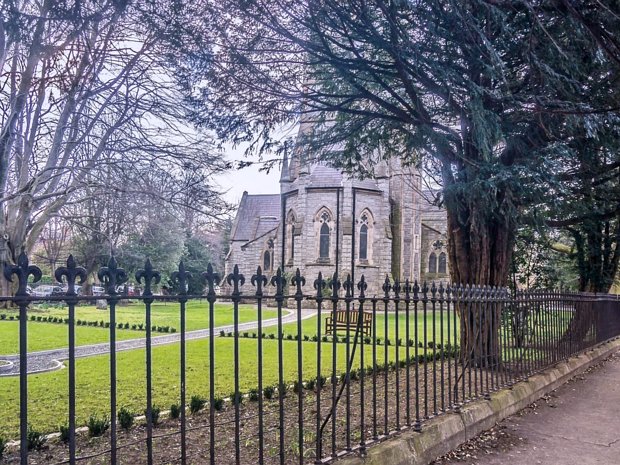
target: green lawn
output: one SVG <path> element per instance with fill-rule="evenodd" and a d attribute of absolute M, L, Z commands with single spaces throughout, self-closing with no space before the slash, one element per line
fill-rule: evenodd
<path fill-rule="evenodd" d="M 180 316 L 179 303 L 173 302 L 157 302 L 152 304 L 152 325 L 169 326 L 179 330 L 180 322 Z M 204 300 L 197 301 L 193 300 L 186 303 L 186 330 L 204 329 L 209 327 L 208 301 Z M 116 322 L 131 323 L 145 323 L 145 309 L 143 303 L 135 303 L 116 307 Z M 76 308 L 76 319 L 91 321 L 109 321 L 109 310 L 99 310 L 91 306 L 80 306 Z M 233 323 L 233 303 L 215 303 L 215 326 L 229 325 Z M 254 305 L 239 305 L 239 322 L 253 321 L 257 319 L 257 312 Z M 56 308 L 52 307 L 41 311 L 43 315 L 67 317 L 67 308 Z M 264 318 L 271 318 L 277 315 L 276 310 L 264 310 Z M 37 315 L 40 311 L 33 310 Z"/>
<path fill-rule="evenodd" d="M 68 408 L 68 369 L 48 373 L 29 376 L 29 421 L 36 428 L 47 432 L 58 430 L 58 425 L 66 421 Z M 109 408 L 109 356 L 98 356 L 90 358 L 77 360 L 77 408 L 78 424 L 84 424 L 91 413 L 105 414 Z M 145 350 L 126 351 L 117 354 L 118 378 L 118 405 L 127 407 L 134 412 L 142 412 L 145 406 Z M 179 345 L 153 347 L 153 382 L 154 402 L 166 409 L 173 403 L 179 403 Z M 208 397 L 209 349 L 207 339 L 187 342 L 187 399 L 196 394 Z M 4 412 L 0 420 L 0 430 L 6 436 L 14 437 L 17 433 L 19 420 L 19 377 L 0 378 L 0 411 Z M 216 338 L 215 371 L 216 395 L 224 397 L 233 392 L 233 338 Z M 240 339 L 240 389 L 246 391 L 257 386 L 257 339 Z M 277 341 L 264 340 L 264 385 L 277 384 Z M 284 341 L 284 377 L 289 383 L 296 379 L 297 342 Z M 316 343 L 303 343 L 304 379 L 316 377 Z M 331 372 L 332 344 L 322 344 L 322 373 L 328 376 Z M 337 349 L 338 371 L 345 370 L 344 345 L 338 344 Z M 365 365 L 371 365 L 371 347 L 365 347 Z M 384 347 L 377 347 L 378 361 L 383 362 Z M 395 347 L 389 349 L 390 358 L 394 357 Z M 358 348 L 355 365 L 359 366 L 359 352 Z M 405 356 L 404 348 L 400 348 L 401 358 Z"/>
<path fill-rule="evenodd" d="M 68 326 L 63 324 L 42 323 L 28 321 L 28 351 L 32 352 L 37 351 L 68 347 Z M 19 353 L 18 321 L 0 321 L 0 355 L 10 355 Z M 106 342 L 108 341 L 109 330 L 102 328 L 76 326 L 76 345 L 85 345 Z M 117 340 L 123 340 L 144 337 L 144 332 L 125 330 L 117 330 Z"/>
<path fill-rule="evenodd" d="M 28 321 L 28 351 L 38 351 L 64 347 L 68 347 L 68 327 L 64 324 L 41 323 Z M 179 308 L 177 303 L 157 303 L 152 306 L 152 325 L 175 327 L 179 331 Z M 204 329 L 209 327 L 208 305 L 207 301 L 193 301 L 187 303 L 186 318 L 187 330 Z M 0 325 L 0 354 L 5 355 L 18 353 L 18 321 L 1 320 Z M 76 345 L 83 345 L 108 342 L 109 330 L 104 328 L 76 326 Z M 144 307 L 138 304 L 117 307 L 117 323 L 144 323 Z M 93 306 L 81 306 L 76 309 L 76 319 L 91 321 L 109 321 L 109 310 L 98 310 Z M 215 327 L 233 324 L 233 304 L 219 303 L 215 307 Z M 67 317 L 67 308 L 49 307 L 51 308 L 29 310 L 28 315 Z M 251 305 L 241 305 L 239 309 L 239 319 L 241 323 L 257 320 L 257 310 Z M 145 337 L 145 331 L 117 330 L 117 340 L 141 338 Z M 275 310 L 263 310 L 263 319 L 273 318 L 278 315 Z M 8 315 L 17 315 L 17 311 L 2 311 Z"/>
<path fill-rule="evenodd" d="M 418 312 L 417 321 L 412 310 L 409 317 L 409 339 L 415 339 L 415 328 L 417 324 L 418 336 L 418 341 L 424 342 L 424 325 L 426 319 L 426 331 L 427 341 L 435 341 L 438 343 L 442 343 L 441 332 L 442 322 L 443 324 L 443 343 L 455 343 L 454 330 L 454 314 L 450 312 L 450 340 L 448 340 L 448 314 L 437 311 L 435 315 L 435 331 L 433 334 L 433 317 L 432 312 L 428 311 L 425 319 L 422 312 Z M 302 320 L 302 335 L 313 336 L 317 334 L 317 316 Z M 386 338 L 386 320 L 384 314 L 377 313 L 376 318 L 376 336 L 382 340 Z M 388 314 L 387 329 L 387 335 L 393 344 L 396 340 L 396 319 L 394 313 Z M 398 320 L 398 339 L 406 340 L 406 315 L 400 312 Z M 283 325 L 283 333 L 297 335 L 297 323 L 290 323 Z M 321 316 L 321 335 L 325 335 L 325 319 L 331 316 L 325 310 Z M 457 319 L 456 325 L 457 329 L 456 341 L 458 345 L 458 339 L 459 323 Z M 346 336 L 346 331 L 339 331 L 337 335 Z M 276 326 L 265 332 L 276 332 Z"/>

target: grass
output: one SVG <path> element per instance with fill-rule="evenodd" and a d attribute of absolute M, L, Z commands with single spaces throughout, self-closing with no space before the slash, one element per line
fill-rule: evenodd
<path fill-rule="evenodd" d="M 28 321 L 28 351 L 37 351 L 68 347 L 68 327 L 64 324 L 41 323 Z M 2 320 L 0 324 L 0 355 L 17 354 L 19 350 L 18 331 L 18 321 Z M 206 329 L 209 325 L 208 305 L 206 301 L 193 301 L 186 304 L 186 320 L 187 330 Z M 152 307 L 152 325 L 171 326 L 179 329 L 179 306 L 175 303 L 154 303 Z M 104 328 L 76 326 L 76 345 L 84 345 L 107 342 L 109 338 L 109 330 Z M 144 307 L 138 304 L 117 307 L 116 322 L 135 324 L 145 322 Z M 98 310 L 93 306 L 81 306 L 76 308 L 76 319 L 91 321 L 109 321 L 109 310 Z M 215 326 L 231 325 L 233 321 L 233 304 L 219 303 L 215 305 Z M 50 307 L 50 308 L 29 310 L 28 315 L 55 316 L 64 318 L 68 316 L 67 308 Z M 239 320 L 241 323 L 257 320 L 257 310 L 251 305 L 239 305 Z M 144 338 L 145 332 L 126 330 L 117 330 L 117 340 L 123 340 Z M 277 316 L 276 310 L 263 309 L 263 318 L 268 319 Z M 17 315 L 16 311 L 3 311 L 8 315 Z"/>
<path fill-rule="evenodd" d="M 413 311 L 410 313 L 409 322 L 409 339 L 414 339 L 416 327 L 418 332 L 418 340 L 423 342 L 424 338 L 425 322 L 426 324 L 426 330 L 427 340 L 441 342 L 441 323 L 443 323 L 443 343 L 455 343 L 454 324 L 454 314 L 450 313 L 450 339 L 448 339 L 448 325 L 447 312 L 442 316 L 440 312 L 436 312 L 435 319 L 435 334 L 433 337 L 433 317 L 432 312 L 428 311 L 425 319 L 422 312 L 419 312 L 417 320 L 414 317 Z M 396 340 L 396 317 L 392 314 L 388 315 L 386 332 L 386 320 L 385 315 L 378 313 L 376 316 L 376 336 L 383 341 L 387 336 L 394 344 Z M 317 316 L 302 320 L 302 335 L 306 335 L 311 337 L 317 334 Z M 398 320 L 398 337 L 406 342 L 406 315 L 400 312 Z M 297 323 L 290 323 L 283 325 L 283 333 L 297 335 Z M 321 335 L 325 335 L 325 319 L 330 316 L 327 312 L 323 312 L 321 316 Z M 457 319 L 457 327 L 456 342 L 458 345 L 459 324 Z M 338 336 L 346 336 L 346 331 L 339 331 Z M 276 328 L 274 327 L 265 332 L 276 332 Z"/>
<path fill-rule="evenodd" d="M 29 352 L 54 349 L 68 346 L 68 326 L 63 324 L 57 324 L 33 322 L 28 321 L 28 336 L 27 343 Z M 19 353 L 19 330 L 17 321 L 2 321 L 0 324 L 0 355 L 10 355 Z M 81 345 L 93 344 L 107 342 L 109 334 L 107 329 L 91 327 L 81 327 L 76 327 L 76 344 Z M 116 330 L 117 340 L 124 340 L 142 337 L 142 333 L 136 331 L 126 330 Z"/>
<path fill-rule="evenodd" d="M 179 304 L 175 302 L 154 302 L 152 306 L 152 324 L 159 326 L 170 326 L 179 329 L 180 323 L 180 315 Z M 186 303 L 186 327 L 188 331 L 209 328 L 208 304 L 206 300 L 193 300 Z M 145 309 L 143 303 L 136 303 L 123 306 L 119 305 L 116 309 L 116 318 L 117 322 L 134 324 L 145 323 Z M 91 321 L 109 321 L 109 310 L 97 310 L 95 306 L 90 305 L 76 307 L 76 319 Z M 215 303 L 215 327 L 233 324 L 233 303 Z M 239 305 L 239 319 L 240 323 L 256 320 L 257 313 L 254 305 Z M 67 317 L 67 307 L 57 308 L 52 307 L 41 311 L 41 315 Z M 275 310 L 264 310 L 264 319 L 273 318 L 278 314 Z M 33 310 L 33 313 L 39 314 L 38 310 Z"/>
<path fill-rule="evenodd" d="M 67 420 L 68 402 L 68 369 L 53 372 L 28 376 L 29 422 L 39 429 L 46 432 L 55 431 L 62 422 Z M 84 425 L 92 414 L 104 415 L 109 412 L 109 356 L 98 356 L 85 359 L 78 359 L 76 364 L 77 382 L 77 424 Z M 145 351 L 143 349 L 117 353 L 118 407 L 125 407 L 132 411 L 141 412 L 145 406 Z M 179 402 L 179 345 L 153 347 L 153 402 L 158 405 L 171 405 Z M 187 342 L 187 385 L 188 400 L 193 394 L 208 398 L 209 348 L 207 339 Z M 215 396 L 225 397 L 234 390 L 233 361 L 233 338 L 216 338 L 215 358 Z M 0 420 L 0 430 L 8 436 L 15 437 L 19 427 L 19 402 L 15 399 L 19 389 L 19 377 L 0 378 L 0 411 L 4 412 Z M 257 339 L 241 339 L 240 344 L 240 391 L 245 392 L 257 386 Z M 277 347 L 277 341 L 264 340 L 264 385 L 277 383 Z M 297 343 L 284 341 L 284 378 L 291 382 L 296 379 L 297 359 Z M 317 368 L 316 345 L 312 343 L 302 343 L 304 379 L 315 377 Z M 323 344 L 322 349 L 322 373 L 328 376 L 331 372 L 331 344 Z M 345 350 L 341 346 L 336 348 L 338 371 L 345 371 Z M 371 347 L 366 347 L 365 355 L 367 364 L 371 359 Z M 378 360 L 383 361 L 383 347 L 377 347 Z M 389 352 L 391 358 L 395 352 L 393 346 Z M 401 358 L 405 351 L 401 347 Z M 356 367 L 360 361 L 356 356 Z"/>

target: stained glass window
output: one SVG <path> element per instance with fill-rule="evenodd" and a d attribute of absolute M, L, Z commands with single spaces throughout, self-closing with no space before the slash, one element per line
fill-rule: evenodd
<path fill-rule="evenodd" d="M 319 258 L 329 258 L 329 246 L 330 236 L 329 238 L 330 233 L 329 226 L 325 223 L 323 223 L 320 229 L 320 249 Z"/>
<path fill-rule="evenodd" d="M 435 252 L 431 253 L 429 257 L 428 272 L 431 273 L 436 273 L 437 271 L 437 257 L 435 253 L 433 253 Z"/>
<path fill-rule="evenodd" d="M 360 227 L 359 258 L 362 260 L 367 260 L 368 244 L 368 227 L 365 223 Z"/>
<path fill-rule="evenodd" d="M 446 253 L 442 252 L 439 256 L 438 265 L 438 272 L 440 273 L 444 273 L 444 275 L 447 271 L 447 260 Z"/>

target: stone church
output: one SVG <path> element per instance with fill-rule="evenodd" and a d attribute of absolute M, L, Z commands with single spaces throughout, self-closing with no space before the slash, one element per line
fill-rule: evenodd
<path fill-rule="evenodd" d="M 232 226 L 229 255 L 225 259 L 226 274 L 230 273 L 236 263 L 250 287 L 249 280 L 260 264 L 266 275 L 274 274 L 281 265 L 286 273 L 291 275 L 298 267 L 307 281 L 306 288 L 309 293 L 320 270 L 326 278 L 337 271 L 342 280 L 352 271 L 357 282 L 363 273 L 368 284 L 367 296 L 382 295 L 381 288 L 387 274 L 392 279 L 444 282 L 448 280 L 448 264 L 446 246 L 446 216 L 444 210 L 432 205 L 433 192 L 422 190 L 421 172 L 402 166 L 398 160 L 388 160 L 375 167 L 375 179 L 359 180 L 347 175 L 304 153 L 303 149 L 297 148 L 290 160 L 285 158 L 281 169 L 280 194 L 254 195 L 244 192 Z"/>

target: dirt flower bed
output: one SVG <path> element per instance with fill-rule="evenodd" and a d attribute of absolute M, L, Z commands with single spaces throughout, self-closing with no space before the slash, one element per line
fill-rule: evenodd
<path fill-rule="evenodd" d="M 305 463 L 314 463 L 318 452 L 323 459 L 345 450 L 358 450 L 361 443 L 368 444 L 385 439 L 399 430 L 414 426 L 417 414 L 423 427 L 424 418 L 453 409 L 455 383 L 458 379 L 459 393 L 457 398 L 462 399 L 462 371 L 459 366 L 455 377 L 455 359 L 446 360 L 418 366 L 417 387 L 415 365 L 394 370 L 375 373 L 368 371 L 354 375 L 348 384 L 340 377 L 334 385 L 328 380 L 322 389 L 302 390 L 302 408 L 299 410 L 299 391 L 290 385 L 283 399 L 284 450 L 280 450 L 279 402 L 276 394 L 272 400 L 264 399 L 263 418 L 263 459 L 265 464 L 277 464 L 282 452 L 285 463 L 299 463 L 299 455 L 303 454 Z M 239 407 L 239 425 L 238 444 L 241 463 L 259 463 L 259 404 L 245 396 Z M 196 464 L 208 463 L 210 456 L 209 410 L 207 408 L 193 414 L 187 413 L 187 463 Z M 180 420 L 168 418 L 163 411 L 160 423 L 154 429 L 154 463 L 162 464 L 180 463 L 181 449 Z M 235 462 L 235 408 L 229 398 L 220 411 L 215 411 L 215 451 L 216 463 L 226 464 Z M 143 419 L 138 419 L 129 431 L 118 430 L 118 463 L 134 465 L 146 462 L 146 429 Z M 99 438 L 89 438 L 85 431 L 77 435 L 77 455 L 82 458 L 78 464 L 109 464 L 109 431 Z M 33 451 L 30 456 L 30 464 L 55 464 L 68 463 L 68 447 L 58 439 L 49 439 L 41 450 Z M 498 374 L 472 370 L 465 373 L 466 395 L 481 396 L 487 391 L 486 380 L 500 381 Z M 16 463 L 18 452 L 14 446 L 5 453 L 5 463 Z M 300 447 L 299 426 L 300 412 L 303 428 L 303 446 Z M 338 400 L 334 409 L 334 389 Z M 409 377 L 409 396 L 405 393 Z M 490 389 L 496 384 L 488 384 Z M 335 410 L 335 417 L 330 416 Z"/>

